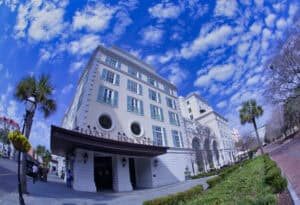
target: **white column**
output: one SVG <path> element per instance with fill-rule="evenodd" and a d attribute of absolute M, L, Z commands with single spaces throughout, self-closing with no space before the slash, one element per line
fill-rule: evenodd
<path fill-rule="evenodd" d="M 79 191 L 96 192 L 96 188 L 94 178 L 94 152 L 92 151 L 84 150 L 80 149 L 76 149 L 75 154 L 75 159 L 73 165 L 73 174 L 74 178 L 73 183 L 73 187 L 74 189 Z M 86 153 L 88 157 L 86 161 L 84 161 L 84 157 L 83 157 L 85 153 Z"/>
<path fill-rule="evenodd" d="M 128 157 L 120 156 L 114 156 L 112 160 L 113 176 L 113 190 L 117 192 L 126 191 L 132 191 L 133 189 L 130 180 L 129 163 L 129 159 Z M 123 160 L 124 158 L 126 161 L 126 162 Z"/>

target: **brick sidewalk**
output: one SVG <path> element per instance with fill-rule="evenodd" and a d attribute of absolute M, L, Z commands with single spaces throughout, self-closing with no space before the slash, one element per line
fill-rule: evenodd
<path fill-rule="evenodd" d="M 275 160 L 278 164 L 290 182 L 293 188 L 298 196 L 299 199 L 300 197 L 300 133 L 298 133 L 298 134 L 295 138 L 284 144 L 283 144 L 276 149 L 271 151 L 270 155 L 274 161 Z"/>

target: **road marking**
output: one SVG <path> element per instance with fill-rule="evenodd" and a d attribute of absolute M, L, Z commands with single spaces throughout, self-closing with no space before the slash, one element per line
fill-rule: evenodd
<path fill-rule="evenodd" d="M 3 173 L 5 174 L 0 174 L 0 176 L 15 175 L 12 173 Z"/>

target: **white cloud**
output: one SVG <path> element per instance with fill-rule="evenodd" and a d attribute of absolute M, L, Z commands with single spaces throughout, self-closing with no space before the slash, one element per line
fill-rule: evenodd
<path fill-rule="evenodd" d="M 29 38 L 36 41 L 48 41 L 62 33 L 66 23 L 63 22 L 64 10 L 62 6 L 66 6 L 66 4 L 60 4 L 56 5 L 56 4 L 49 2 L 35 1 L 33 2 L 28 2 L 19 6 L 17 18 L 17 23 L 14 28 L 15 32 L 15 37 L 18 38 L 26 37 L 26 34 L 28 34 Z"/>
<path fill-rule="evenodd" d="M 260 22 L 256 22 L 254 23 L 250 26 L 250 30 L 253 34 L 258 35 L 261 33 L 262 27 L 262 23 Z"/>
<path fill-rule="evenodd" d="M 163 30 L 153 26 L 150 26 L 142 30 L 141 34 L 142 36 L 142 42 L 145 43 L 158 43 L 160 42 L 162 37 L 163 37 L 163 32 L 164 34 Z"/>
<path fill-rule="evenodd" d="M 219 108 L 225 108 L 223 107 L 227 106 L 227 101 L 224 100 L 224 101 L 219 102 L 216 106 Z"/>
<path fill-rule="evenodd" d="M 162 20 L 163 19 L 173 19 L 177 18 L 180 14 L 181 13 L 181 9 L 180 6 L 174 4 L 169 2 L 161 2 L 163 3 L 159 3 L 154 6 L 149 8 L 148 11 L 153 18 L 157 18 Z"/>
<path fill-rule="evenodd" d="M 214 84 L 212 85 L 211 86 L 209 90 L 209 93 L 212 95 L 214 95 L 219 92 L 219 88 Z"/>
<path fill-rule="evenodd" d="M 172 64 L 170 65 L 169 65 L 167 70 L 168 72 L 168 78 L 172 84 L 173 82 L 173 84 L 178 86 L 185 81 L 188 76 L 188 75 L 187 71 L 179 67 L 180 66 L 176 64 Z"/>
<path fill-rule="evenodd" d="M 181 55 L 185 58 L 190 58 L 195 56 L 211 48 L 214 48 L 224 44 L 228 41 L 227 40 L 232 33 L 233 32 L 231 27 L 227 25 L 222 25 L 224 26 L 219 27 L 207 34 L 203 35 L 200 34 L 192 43 L 188 44 L 184 44 L 181 50 L 180 51 Z"/>
<path fill-rule="evenodd" d="M 277 29 L 282 30 L 287 26 L 287 23 L 285 19 L 284 18 L 280 18 L 276 23 L 276 25 Z"/>
<path fill-rule="evenodd" d="M 272 28 L 274 26 L 274 22 L 276 18 L 276 15 L 275 15 L 271 13 L 269 14 L 268 15 L 265 19 L 265 22 L 268 27 Z"/>
<path fill-rule="evenodd" d="M 19 3 L 18 0 L 0 0 L 0 7 L 4 2 L 4 6 L 5 4 L 8 8 L 9 6 L 9 8 L 12 12 L 15 11 L 16 8 L 18 3 Z"/>
<path fill-rule="evenodd" d="M 83 55 L 89 53 L 90 53 L 100 44 L 100 40 L 99 36 L 92 34 L 88 34 L 83 36 L 77 41 L 74 41 L 70 42 L 70 47 L 68 48 L 71 53 L 74 54 Z"/>
<path fill-rule="evenodd" d="M 248 42 L 243 42 L 245 43 L 240 43 L 237 48 L 237 53 L 240 57 L 244 57 L 247 53 L 248 49 L 249 51 L 250 43 Z"/>
<path fill-rule="evenodd" d="M 102 3 L 98 3 L 92 6 L 88 5 L 81 11 L 76 11 L 74 18 L 73 16 L 73 21 L 72 25 L 74 30 L 86 29 L 90 31 L 103 31 L 108 27 L 109 23 L 113 16 L 117 8 L 111 7 Z"/>
<path fill-rule="evenodd" d="M 246 84 L 249 85 L 253 85 L 259 82 L 260 78 L 260 76 L 258 75 L 254 75 L 256 76 L 252 76 L 252 77 L 248 79 Z"/>
<path fill-rule="evenodd" d="M 232 64 L 226 64 L 224 65 L 219 65 L 212 67 L 206 75 L 203 75 L 198 78 L 194 83 L 194 85 L 200 87 L 209 86 L 211 81 L 212 80 L 219 81 L 223 81 L 227 80 L 233 75 L 234 71 L 234 65 Z"/>
<path fill-rule="evenodd" d="M 64 87 L 63 88 L 61 91 L 62 94 L 66 94 L 70 92 L 72 90 L 73 86 L 73 84 L 71 83 L 69 84 Z"/>
<path fill-rule="evenodd" d="M 74 73 L 75 72 L 84 66 L 84 61 L 80 61 L 72 63 L 70 69 L 69 68 L 69 73 Z"/>
<path fill-rule="evenodd" d="M 216 5 L 214 12 L 216 16 L 225 16 L 230 17 L 235 16 L 235 15 L 237 11 L 237 4 L 236 0 L 217 0 Z"/>
<path fill-rule="evenodd" d="M 170 50 L 168 51 L 167 51 L 165 55 L 161 55 L 159 58 L 160 63 L 165 63 L 169 61 L 173 58 L 177 56 L 178 55 L 178 51 L 174 50 Z"/>

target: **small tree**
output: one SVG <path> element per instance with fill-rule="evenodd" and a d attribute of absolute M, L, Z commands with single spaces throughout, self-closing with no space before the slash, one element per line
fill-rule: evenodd
<path fill-rule="evenodd" d="M 248 100 L 250 101 L 243 102 L 242 107 L 239 111 L 240 115 L 240 120 L 242 125 L 246 124 L 247 123 L 253 123 L 254 128 L 256 133 L 257 141 L 262 154 L 264 154 L 263 147 L 262 149 L 262 144 L 260 140 L 257 128 L 256 119 L 257 118 L 263 115 L 263 110 L 261 106 L 258 106 L 255 100 Z"/>

